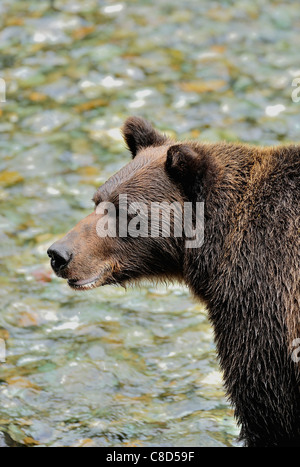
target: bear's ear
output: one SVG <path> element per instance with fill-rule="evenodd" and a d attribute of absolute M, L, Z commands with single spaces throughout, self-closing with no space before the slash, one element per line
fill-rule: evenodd
<path fill-rule="evenodd" d="M 141 148 L 146 148 L 150 146 L 158 146 L 162 145 L 167 141 L 167 137 L 155 130 L 149 122 L 140 117 L 129 117 L 126 121 L 122 129 L 123 136 L 129 150 L 134 158 L 138 152 Z"/>
<path fill-rule="evenodd" d="M 183 144 L 177 144 L 170 147 L 167 152 L 167 156 L 165 166 L 166 171 L 169 177 L 175 182 L 179 184 L 183 187 L 185 191 L 190 191 L 190 189 L 193 189 L 194 182 L 198 172 L 199 166 L 199 156 L 192 148 L 187 145 Z"/>

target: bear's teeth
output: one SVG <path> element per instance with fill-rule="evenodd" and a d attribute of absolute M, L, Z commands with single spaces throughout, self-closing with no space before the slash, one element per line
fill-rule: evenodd
<path fill-rule="evenodd" d="M 93 278 L 95 279 L 87 280 L 76 280 L 78 281 L 70 280 L 68 281 L 69 285 L 74 286 L 72 287 L 83 288 L 87 288 L 94 285 L 97 282 L 98 278 Z"/>

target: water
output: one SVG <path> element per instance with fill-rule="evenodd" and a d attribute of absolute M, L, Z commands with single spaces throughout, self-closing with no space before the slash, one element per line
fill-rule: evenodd
<path fill-rule="evenodd" d="M 63 446 L 234 446 L 238 431 L 229 405 L 223 392 L 211 329 L 203 306 L 192 301 L 186 289 L 177 286 L 130 289 L 107 287 L 82 294 L 73 292 L 51 273 L 46 249 L 93 208 L 91 199 L 96 188 L 129 159 L 120 136 L 119 128 L 128 115 L 142 115 L 173 136 L 211 141 L 232 140 L 263 144 L 297 141 L 300 129 L 298 105 L 291 100 L 293 78 L 300 76 L 298 54 L 300 12 L 296 2 L 223 1 L 219 2 L 188 0 L 183 4 L 177 0 L 111 2 L 94 0 L 56 0 L 54 10 L 47 1 L 2 0 L 0 7 L 0 76 L 6 82 L 6 102 L 0 102 L 0 339 L 5 342 L 6 358 L 0 369 L 0 445 Z"/>

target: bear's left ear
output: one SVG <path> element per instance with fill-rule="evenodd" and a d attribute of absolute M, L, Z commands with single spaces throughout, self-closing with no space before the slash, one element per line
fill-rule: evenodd
<path fill-rule="evenodd" d="M 149 122 L 140 117 L 129 117 L 126 121 L 122 129 L 123 136 L 126 143 L 134 159 L 139 150 L 146 148 L 150 146 L 158 146 L 162 145 L 167 141 L 167 137 L 155 130 Z"/>
<path fill-rule="evenodd" d="M 167 156 L 165 166 L 166 171 L 169 177 L 177 184 L 181 185 L 184 191 L 189 191 L 193 189 L 194 184 L 199 168 L 199 156 L 192 148 L 187 145 L 183 144 L 177 144 L 170 147 L 167 152 Z"/>

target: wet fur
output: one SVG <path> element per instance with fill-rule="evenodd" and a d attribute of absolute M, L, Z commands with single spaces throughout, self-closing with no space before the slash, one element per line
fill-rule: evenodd
<path fill-rule="evenodd" d="M 300 280 L 299 276 L 300 254 L 300 147 L 294 145 L 271 148 L 254 147 L 241 144 L 186 142 L 178 143 L 157 132 L 149 123 L 140 118 L 130 117 L 123 127 L 124 138 L 134 159 L 97 190 L 94 198 L 96 205 L 104 199 L 116 203 L 119 194 L 127 192 L 129 200 L 145 201 L 190 202 L 205 201 L 205 242 L 199 249 L 185 249 L 185 238 L 115 238 L 99 239 L 96 234 L 97 215 L 93 213 L 81 222 L 61 241 L 72 251 L 73 259 L 61 276 L 67 278 L 85 278 L 97 273 L 103 261 L 111 267 L 110 283 L 124 284 L 145 279 L 178 280 L 187 284 L 194 296 L 206 303 L 213 328 L 220 363 L 228 396 L 234 407 L 236 418 L 241 427 L 241 437 L 247 446 L 265 446 L 300 445 L 300 388 L 299 365 L 291 359 L 293 339 L 300 337 Z"/>

